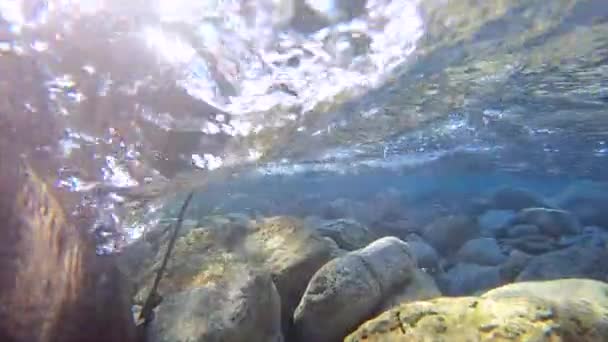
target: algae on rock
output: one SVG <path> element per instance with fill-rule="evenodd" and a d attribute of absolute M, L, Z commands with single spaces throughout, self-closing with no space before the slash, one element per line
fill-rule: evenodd
<path fill-rule="evenodd" d="M 438 298 L 433 300 L 403 304 L 380 315 L 362 325 L 344 340 L 349 342 L 360 341 L 532 341 L 594 342 L 605 341 L 608 334 L 608 284 L 598 281 L 582 279 L 568 279 L 564 280 L 512 284 L 490 291 L 479 297 Z"/>

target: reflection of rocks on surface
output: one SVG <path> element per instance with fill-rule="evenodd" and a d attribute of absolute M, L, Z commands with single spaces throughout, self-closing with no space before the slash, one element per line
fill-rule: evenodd
<path fill-rule="evenodd" d="M 490 291 L 479 297 L 440 298 L 432 300 L 407 303 L 386 312 L 364 324 L 348 337 L 344 341 L 427 341 L 434 340 L 459 341 L 563 341 L 567 342 L 590 341 L 604 341 L 608 333 L 608 284 L 589 280 L 572 279 L 546 282 L 537 282 L 512 284 Z"/>

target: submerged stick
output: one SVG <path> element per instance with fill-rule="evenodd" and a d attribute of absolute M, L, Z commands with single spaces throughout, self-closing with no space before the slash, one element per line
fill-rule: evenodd
<path fill-rule="evenodd" d="M 194 192 L 190 192 L 187 196 L 182 206 L 178 215 L 178 219 L 174 226 L 173 233 L 169 242 L 168 247 L 161 265 L 157 272 L 152 288 L 145 302 L 139 317 L 140 320 L 143 320 L 143 326 L 147 325 L 151 320 L 152 312 L 154 308 L 158 305 L 160 297 L 157 292 L 157 289 L 167 264 L 182 224 L 185 212 L 193 196 Z"/>

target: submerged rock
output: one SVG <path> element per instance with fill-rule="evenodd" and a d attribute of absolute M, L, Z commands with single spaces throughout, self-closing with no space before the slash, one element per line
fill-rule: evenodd
<path fill-rule="evenodd" d="M 539 235 L 541 234 L 541 230 L 535 225 L 531 224 L 519 224 L 508 228 L 506 231 L 506 236 L 513 238 L 518 238 L 524 236 L 528 236 Z"/>
<path fill-rule="evenodd" d="M 478 217 L 478 224 L 480 228 L 481 232 L 483 236 L 493 237 L 497 235 L 500 230 L 504 227 L 512 220 L 515 215 L 515 212 L 510 210 L 489 210 Z"/>
<path fill-rule="evenodd" d="M 471 263 L 489 266 L 495 266 L 504 262 L 507 258 L 507 256 L 503 254 L 500 247 L 494 238 L 479 238 L 477 239 L 470 240 L 463 245 L 457 253 L 455 257 L 458 261 L 465 263 Z"/>
<path fill-rule="evenodd" d="M 529 224 L 537 226 L 540 230 L 542 234 L 550 236 L 558 237 L 562 235 L 570 235 L 579 234 L 582 230 L 582 226 L 576 217 L 567 211 L 555 209 L 537 208 L 527 208 L 517 213 L 516 217 L 512 221 L 513 224 Z"/>
<path fill-rule="evenodd" d="M 280 322 L 280 298 L 270 276 L 249 269 L 242 265 L 236 268 L 221 281 L 215 284 L 201 287 L 196 287 L 166 296 L 163 301 L 156 310 L 155 318 L 148 328 L 148 342 L 208 341 L 226 342 L 251 341 L 253 337 L 260 341 L 279 342 L 283 340 Z"/>
<path fill-rule="evenodd" d="M 422 234 L 425 240 L 429 242 L 441 255 L 448 256 L 455 252 L 468 240 L 478 237 L 479 233 L 479 227 L 472 219 L 466 216 L 447 216 L 436 220 L 424 228 Z"/>
<path fill-rule="evenodd" d="M 535 235 L 523 235 L 519 237 L 500 239 L 500 242 L 504 245 L 508 246 L 513 249 L 520 250 L 527 253 L 536 255 L 546 253 L 560 248 L 558 241 L 552 238 L 542 235 L 537 234 Z"/>
<path fill-rule="evenodd" d="M 573 278 L 575 277 L 595 279 L 604 281 L 608 280 L 608 253 L 606 246 L 600 246 L 588 243 L 580 243 L 564 249 L 537 256 L 532 259 L 517 278 L 517 281 L 542 280 L 547 280 L 563 278 Z"/>
<path fill-rule="evenodd" d="M 379 307 L 383 300 L 405 285 L 412 279 L 416 267 L 416 263 L 407 246 L 403 241 L 393 237 L 386 237 L 375 241 L 363 249 L 351 252 L 324 265 L 312 278 L 294 314 L 294 322 L 297 341 L 334 341 L 340 339 L 362 322 L 370 317 Z"/>
<path fill-rule="evenodd" d="M 403 290 L 385 300 L 382 305 L 382 310 L 386 310 L 406 302 L 411 302 L 423 300 L 427 300 L 441 296 L 442 294 L 437 286 L 433 277 L 427 273 L 417 268 L 414 272 L 411 280 L 407 284 Z"/>
<path fill-rule="evenodd" d="M 420 238 L 414 239 L 410 237 L 413 235 L 409 235 L 406 242 L 410 250 L 415 257 L 420 268 L 426 269 L 433 272 L 439 269 L 439 256 L 435 249 L 429 244 Z"/>
<path fill-rule="evenodd" d="M 535 193 L 525 189 L 508 187 L 504 187 L 495 191 L 490 198 L 490 205 L 493 209 L 518 211 L 527 208 L 549 208 L 550 206 L 546 204 L 543 198 Z"/>
<path fill-rule="evenodd" d="M 257 251 L 261 256 L 261 266 L 270 272 L 281 298 L 281 307 L 283 315 L 284 329 L 289 329 L 292 315 L 310 279 L 319 268 L 332 258 L 332 249 L 329 243 L 301 220 L 289 217 L 273 217 L 261 221 L 247 239 L 248 249 Z"/>
<path fill-rule="evenodd" d="M 361 341 L 485 341 L 532 341 L 595 342 L 605 341 L 608 334 L 608 284 L 591 280 L 579 279 L 569 279 L 554 281 L 511 284 L 488 292 L 480 297 L 437 298 L 433 300 L 402 304 L 365 323 L 344 340 L 348 342 Z"/>
<path fill-rule="evenodd" d="M 569 211 L 579 218 L 584 225 L 595 225 L 608 227 L 608 187 L 606 183 L 588 182 L 578 182 L 569 187 L 558 196 L 555 201 L 558 207 Z"/>
<path fill-rule="evenodd" d="M 512 250 L 506 262 L 500 266 L 500 276 L 504 284 L 505 283 L 509 283 L 514 281 L 517 277 L 525 268 L 533 257 L 533 256 L 518 250 Z"/>
<path fill-rule="evenodd" d="M 470 295 L 482 290 L 493 288 L 502 284 L 501 269 L 497 266 L 483 266 L 475 264 L 459 263 L 438 277 L 438 284 L 443 294 L 450 296 L 457 296 Z"/>
<path fill-rule="evenodd" d="M 376 239 L 378 237 L 370 231 L 367 227 L 353 220 L 347 219 L 340 219 L 336 220 L 323 222 L 317 229 L 321 235 L 329 237 L 336 242 L 338 246 L 342 249 L 350 251 L 364 247 Z"/>
<path fill-rule="evenodd" d="M 275 217 L 260 220 L 254 224 L 241 224 L 233 221 L 192 229 L 177 239 L 166 270 L 158 289 L 159 294 L 166 298 L 170 298 L 174 294 L 201 288 L 213 288 L 214 294 L 218 294 L 222 287 L 228 292 L 232 288 L 226 284 L 237 276 L 241 269 L 258 271 L 270 276 L 280 296 L 283 330 L 288 331 L 290 327 L 292 314 L 312 275 L 336 253 L 329 242 L 301 220 L 289 217 Z M 161 241 L 155 257 L 141 269 L 132 271 L 129 276 L 136 285 L 137 291 L 135 298 L 136 303 L 143 303 L 150 290 L 155 276 L 166 250 L 167 241 Z"/>
<path fill-rule="evenodd" d="M 368 208 L 362 203 L 358 202 L 348 199 L 343 198 L 339 198 L 328 203 L 326 207 L 322 211 L 322 217 L 326 219 L 338 219 L 345 218 L 354 219 L 361 222 L 369 222 L 369 212 Z"/>

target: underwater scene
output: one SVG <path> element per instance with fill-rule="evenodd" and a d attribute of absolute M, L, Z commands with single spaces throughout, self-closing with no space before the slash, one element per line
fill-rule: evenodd
<path fill-rule="evenodd" d="M 608 0 L 0 0 L 0 342 L 134 342 L 535 341 L 608 341 Z"/>

